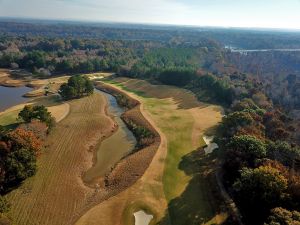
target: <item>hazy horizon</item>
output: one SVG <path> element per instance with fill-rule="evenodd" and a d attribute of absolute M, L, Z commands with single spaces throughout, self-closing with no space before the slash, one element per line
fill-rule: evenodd
<path fill-rule="evenodd" d="M 248 30 L 263 31 L 267 31 L 300 32 L 300 28 L 290 28 L 274 27 L 276 28 L 268 27 L 246 27 L 232 26 L 202 25 L 175 24 L 159 23 L 135 22 L 114 21 L 102 20 L 91 20 L 69 19 L 65 19 L 43 18 L 21 17 L 0 17 L 0 21 L 14 22 L 24 22 L 35 23 L 33 22 L 47 23 L 52 24 L 50 23 L 69 24 L 67 23 L 74 24 L 86 24 L 88 25 L 93 24 L 98 25 L 102 24 L 119 25 L 145 26 L 170 27 L 202 28 L 213 29 L 225 29 Z"/>
<path fill-rule="evenodd" d="M 283 29 L 289 29 L 296 30 L 300 29 L 300 13 L 300 0 L 288 0 L 284 1 L 280 0 L 242 0 L 238 2 L 233 0 L 213 0 L 209 1 L 199 0 L 154 0 L 150 1 L 142 0 L 129 0 L 125 1 L 117 0 L 37 0 L 29 0 L 25 1 L 19 0 L 0 0 L 0 17 L 5 18 L 22 18 L 48 20 L 53 20 L 93 22 L 128 23 L 140 24 L 169 25 L 200 26 L 234 28 L 260 28 Z"/>

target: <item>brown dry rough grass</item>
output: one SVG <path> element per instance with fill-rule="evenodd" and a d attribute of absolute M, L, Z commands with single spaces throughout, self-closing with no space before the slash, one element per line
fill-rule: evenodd
<path fill-rule="evenodd" d="M 14 79 L 11 75 L 10 70 L 6 69 L 0 69 L 0 84 L 1 86 L 12 87 L 18 87 L 26 85 L 26 81 L 23 79 Z"/>
<path fill-rule="evenodd" d="M 133 184 L 144 174 L 156 151 L 159 143 L 159 135 L 156 134 L 156 141 L 152 144 L 135 153 L 128 156 L 120 161 L 111 172 L 106 177 L 106 185 L 103 178 L 96 189 L 85 187 L 80 176 L 91 166 L 92 154 L 87 151 L 93 152 L 101 134 L 100 123 L 102 129 L 108 128 L 101 137 L 107 137 L 114 132 L 116 126 L 111 124 L 111 118 L 105 116 L 109 124 L 104 123 L 103 118 L 99 117 L 95 110 L 100 107 L 100 114 L 104 116 L 102 100 L 100 102 L 92 101 L 88 101 L 91 97 L 88 98 L 70 102 L 70 113 L 65 120 L 58 124 L 55 131 L 48 139 L 49 150 L 42 157 L 39 163 L 44 169 L 40 168 L 38 174 L 32 178 L 10 195 L 13 206 L 12 217 L 16 217 L 17 224 L 45 224 L 41 221 L 46 221 L 46 224 L 72 224 L 81 216 L 93 206 L 119 193 Z M 146 127 L 154 133 L 156 132 L 140 112 L 139 105 L 128 111 L 125 116 L 135 121 L 135 123 Z M 64 163 L 71 158 L 71 154 L 74 159 L 67 168 Z M 30 200 L 26 197 L 20 198 L 24 192 L 29 195 Z M 87 105 L 92 108 L 93 112 L 86 108 L 79 105 Z M 45 188 L 48 177 L 52 179 L 48 186 Z M 98 132 L 93 129 L 94 126 L 98 126 Z M 80 112 L 74 111 L 80 106 Z M 50 159 L 53 155 L 55 162 Z M 60 167 L 64 167 L 64 171 L 61 171 Z M 94 94 L 94 96 L 103 96 L 98 94 Z M 84 142 L 84 147 L 79 144 Z M 57 176 L 59 181 L 54 181 Z M 48 166 L 43 165 L 46 161 Z M 70 121 L 72 117 L 75 121 Z M 60 142 L 56 144 L 56 139 Z M 42 179 L 43 184 L 39 184 Z M 89 124 L 89 128 L 85 127 Z"/>
<path fill-rule="evenodd" d="M 69 102 L 70 106 L 70 113 L 65 119 L 61 121 L 47 139 L 46 144 L 47 147 L 38 161 L 38 170 L 36 175 L 28 180 L 19 188 L 10 193 L 8 197 L 12 207 L 11 212 L 11 216 L 16 224 L 21 225 L 57 225 L 61 225 L 70 224 L 73 218 L 82 213 L 82 210 L 93 201 L 96 191 L 83 185 L 81 177 L 82 172 L 87 170 L 91 166 L 93 154 L 90 152 L 99 140 L 112 132 L 113 122 L 105 113 L 106 100 L 101 94 L 94 94 L 92 96 Z"/>
<path fill-rule="evenodd" d="M 69 113 L 70 109 L 70 105 L 67 103 L 56 102 L 55 100 L 55 96 L 47 96 L 49 97 L 44 97 L 35 99 L 29 102 L 13 106 L 0 113 L 0 125 L 5 126 L 13 124 L 18 122 L 18 116 L 19 112 L 23 109 L 25 105 L 45 105 L 50 113 L 55 118 L 56 122 L 59 122 L 65 118 Z"/>
<path fill-rule="evenodd" d="M 90 210 L 77 221 L 76 225 L 129 225 L 133 224 L 134 219 L 132 214 L 127 214 L 143 209 L 155 215 L 150 224 L 155 224 L 159 222 L 162 224 L 199 224 L 190 222 L 195 218 L 202 223 L 212 224 L 214 223 L 219 224 L 223 222 L 226 217 L 226 213 L 219 211 L 219 203 L 212 192 L 218 188 L 210 188 L 210 185 L 216 185 L 208 180 L 205 176 L 212 169 L 208 166 L 210 161 L 203 165 L 203 174 L 197 174 L 197 177 L 186 171 L 183 172 L 181 166 L 185 160 L 190 154 L 194 157 L 193 151 L 202 145 L 201 137 L 206 130 L 216 125 L 221 119 L 220 108 L 213 106 L 209 106 L 199 103 L 193 94 L 185 90 L 168 86 L 152 85 L 145 81 L 125 78 L 120 78 L 113 80 L 109 85 L 130 96 L 141 102 L 141 113 L 158 132 L 161 138 L 161 142 L 157 151 L 151 163 L 145 173 L 134 185 L 117 195 L 99 204 Z M 186 210 L 179 212 L 183 220 L 174 220 L 174 212 L 181 208 Z M 196 201 L 198 205 L 192 204 L 196 209 L 189 209 L 189 201 Z M 173 202 L 183 202 L 179 207 L 173 208 Z M 190 215 L 196 216 L 188 220 L 184 220 Z"/>

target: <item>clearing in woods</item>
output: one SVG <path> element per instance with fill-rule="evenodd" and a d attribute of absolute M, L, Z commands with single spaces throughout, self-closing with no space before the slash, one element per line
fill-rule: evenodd
<path fill-rule="evenodd" d="M 217 189 L 213 174 L 215 159 L 213 155 L 205 156 L 203 150 L 197 150 L 205 145 L 202 137 L 205 131 L 217 125 L 222 120 L 221 108 L 213 105 L 206 105 L 199 103 L 193 94 L 183 89 L 168 86 L 154 85 L 142 80 L 119 78 L 105 82 L 141 102 L 141 110 L 144 116 L 161 135 L 161 143 L 158 150 L 145 174 L 131 187 L 106 201 L 99 204 L 90 210 L 77 221 L 76 225 L 130 225 L 134 223 L 133 213 L 140 210 L 153 214 L 154 218 L 150 224 L 208 224 L 221 224 L 226 218 L 226 211 L 222 207 L 222 201 L 216 197 Z"/>
<path fill-rule="evenodd" d="M 105 136 L 109 135 L 112 131 L 114 123 L 111 118 L 106 115 L 105 110 L 107 102 L 104 96 L 96 93 L 91 96 L 69 102 L 70 107 L 70 111 L 66 118 L 59 122 L 46 140 L 46 148 L 38 161 L 38 170 L 35 176 L 27 180 L 17 189 L 8 194 L 8 198 L 12 206 L 10 214 L 13 219 L 15 224 L 22 225 L 36 225 L 47 224 L 52 225 L 71 224 L 72 219 L 82 213 L 82 209 L 94 199 L 95 190 L 83 185 L 81 177 L 82 173 L 92 166 L 93 158 L 93 154 L 89 151 L 93 151 L 93 147 Z"/>

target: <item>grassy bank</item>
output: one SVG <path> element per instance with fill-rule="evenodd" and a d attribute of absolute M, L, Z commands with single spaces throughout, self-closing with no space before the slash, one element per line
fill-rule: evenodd
<path fill-rule="evenodd" d="M 70 112 L 68 116 L 57 125 L 48 137 L 45 144 L 46 148 L 38 161 L 38 170 L 36 175 L 28 180 L 20 187 L 12 192 L 8 196 L 12 208 L 10 213 L 16 224 L 24 225 L 37 224 L 49 224 L 53 225 L 60 224 L 70 224 L 73 217 L 80 213 L 88 205 L 92 203 L 95 190 L 84 186 L 81 179 L 81 174 L 91 166 L 93 154 L 91 152 L 98 141 L 111 132 L 113 122 L 105 113 L 106 100 L 101 94 L 95 94 L 89 97 L 70 101 Z"/>
<path fill-rule="evenodd" d="M 29 104 L 32 105 L 42 105 L 46 106 L 56 120 L 58 122 L 62 120 L 69 112 L 69 104 L 65 103 L 64 103 L 60 100 L 59 100 L 58 96 L 50 96 L 46 97 L 42 97 L 38 98 L 32 100 L 27 103 L 17 105 L 10 108 L 0 113 L 0 125 L 9 128 L 17 126 L 17 125 L 22 121 L 18 120 L 18 115 L 20 111 L 24 108 L 24 106 Z"/>
<path fill-rule="evenodd" d="M 211 224 L 214 223 L 221 223 L 226 217 L 220 209 L 219 199 L 214 198 L 214 192 L 216 188 L 211 188 L 210 185 L 214 185 L 212 177 L 207 175 L 212 170 L 213 162 L 207 159 L 205 164 L 198 156 L 202 150 L 197 151 L 204 143 L 202 137 L 203 133 L 208 129 L 216 125 L 221 119 L 221 113 L 219 108 L 214 106 L 209 106 L 199 103 L 193 94 L 185 90 L 168 86 L 152 85 L 145 81 L 119 78 L 106 83 L 139 100 L 142 104 L 141 109 L 146 118 L 158 129 L 162 140 L 158 150 L 149 167 L 140 180 L 135 184 L 123 192 L 91 209 L 79 220 L 77 224 L 103 224 L 107 225 L 114 224 L 132 224 L 132 213 L 141 209 L 145 209 L 153 214 L 155 219 L 150 223 L 171 224 L 195 224 L 198 222 Z M 197 171 L 192 170 L 186 166 L 187 159 L 196 165 Z M 191 200 L 198 204 L 188 204 Z M 182 217 L 180 221 L 176 214 Z M 197 154 L 193 154 L 196 150 Z"/>

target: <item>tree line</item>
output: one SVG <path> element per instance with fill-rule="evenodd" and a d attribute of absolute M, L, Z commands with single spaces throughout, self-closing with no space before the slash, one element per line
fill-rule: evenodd
<path fill-rule="evenodd" d="M 229 113 L 224 117 L 218 131 L 217 140 L 222 152 L 221 157 L 223 164 L 223 181 L 228 191 L 237 204 L 242 214 L 244 223 L 249 224 L 296 224 L 300 222 L 299 214 L 300 216 L 300 172 L 300 148 L 295 142 L 292 137 L 294 130 L 292 119 L 269 102 L 261 94 L 259 99 L 256 92 L 252 95 L 247 98 L 243 98 L 235 101 L 229 109 Z"/>
<path fill-rule="evenodd" d="M 19 113 L 19 124 L 17 128 L 13 129 L 9 129 L 0 126 L 0 223 L 5 222 L 10 225 L 10 219 L 4 214 L 10 211 L 10 206 L 4 195 L 16 188 L 25 180 L 35 174 L 37 170 L 37 164 L 36 166 L 37 159 L 42 152 L 43 146 L 43 141 L 45 137 L 55 125 L 55 120 L 45 106 L 39 105 L 32 106 L 27 104 Z"/>

